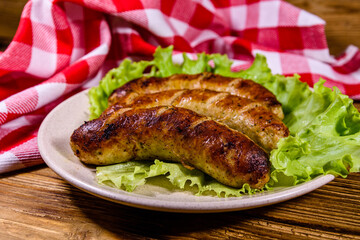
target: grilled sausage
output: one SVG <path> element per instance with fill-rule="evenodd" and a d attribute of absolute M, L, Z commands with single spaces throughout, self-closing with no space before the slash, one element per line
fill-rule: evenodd
<path fill-rule="evenodd" d="M 166 90 L 183 89 L 206 89 L 230 93 L 241 97 L 255 100 L 262 103 L 262 105 L 268 108 L 281 119 L 284 117 L 281 105 L 277 100 L 274 94 L 261 85 L 251 80 L 247 80 L 239 78 L 224 77 L 210 73 L 202 73 L 191 75 L 183 74 L 176 74 L 166 78 L 159 78 L 155 77 L 145 78 L 145 77 L 133 80 L 115 90 L 109 98 L 109 105 L 112 105 L 116 103 L 118 99 L 132 92 L 135 92 L 141 94 L 158 92 Z"/>
<path fill-rule="evenodd" d="M 124 108 L 107 115 L 85 123 L 73 132 L 71 139 L 71 147 L 80 160 L 88 164 L 105 165 L 134 160 L 141 160 L 156 159 L 180 162 L 187 167 L 194 167 L 206 173 L 225 185 L 236 187 L 241 187 L 245 182 L 254 188 L 262 188 L 269 179 L 270 164 L 267 153 L 242 133 L 231 129 L 224 125 L 187 109 L 181 108 L 160 106 L 152 108 L 141 109 Z"/>
<path fill-rule="evenodd" d="M 196 89 L 192 90 L 172 90 L 149 94 L 140 95 L 136 93 L 131 93 L 119 99 L 117 103 L 106 110 L 104 114 L 114 111 L 120 108 L 146 108 L 165 105 L 186 108 L 196 112 L 198 114 L 207 116 L 245 134 L 267 151 L 275 149 L 279 140 L 289 135 L 289 131 L 283 122 L 269 110 L 257 102 L 253 100 L 242 98 L 228 93 L 212 91 L 205 89 Z"/>

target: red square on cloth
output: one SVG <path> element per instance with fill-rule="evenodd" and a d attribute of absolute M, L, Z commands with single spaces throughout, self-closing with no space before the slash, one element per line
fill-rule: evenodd
<path fill-rule="evenodd" d="M 200 5 L 197 5 L 193 14 L 193 16 L 188 24 L 196 28 L 203 29 L 207 28 L 212 22 L 212 21 L 214 17 L 213 13 L 212 13 L 207 9 L 204 7 Z"/>
<path fill-rule="evenodd" d="M 300 28 L 296 27 L 280 27 L 278 28 L 279 42 L 279 48 L 282 50 L 304 49 L 304 44 L 302 35 L 302 31 Z"/>
<path fill-rule="evenodd" d="M 117 12 L 122 12 L 134 10 L 141 9 L 143 9 L 143 5 L 141 1 L 139 0 L 124 1 L 112 0 L 113 4 L 116 6 Z"/>
<path fill-rule="evenodd" d="M 33 39 L 32 32 L 32 23 L 30 19 L 28 18 L 22 18 L 17 31 L 14 37 L 13 42 L 20 42 L 25 44 L 32 45 L 32 37 Z"/>

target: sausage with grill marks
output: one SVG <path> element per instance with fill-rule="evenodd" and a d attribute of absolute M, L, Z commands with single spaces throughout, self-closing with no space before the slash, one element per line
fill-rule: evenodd
<path fill-rule="evenodd" d="M 253 188 L 262 188 L 269 179 L 270 165 L 267 154 L 264 150 L 243 134 L 230 128 L 225 125 L 191 111 L 183 108 L 158 106 L 160 107 L 140 109 L 123 108 L 85 123 L 73 132 L 70 142 L 72 149 L 82 162 L 89 164 L 105 165 L 134 160 L 151 160 L 156 159 L 180 162 L 185 166 L 194 167 L 206 173 L 225 185 L 236 187 L 240 187 L 246 182 Z"/>
<path fill-rule="evenodd" d="M 135 92 L 139 94 L 153 93 L 167 90 L 182 89 L 207 89 L 216 91 L 225 92 L 245 98 L 255 100 L 271 110 L 271 111 L 281 119 L 284 117 L 281 105 L 277 100 L 274 94 L 261 85 L 251 80 L 249 80 L 238 78 L 225 77 L 211 73 L 201 73 L 199 74 L 175 74 L 169 77 L 163 78 L 154 77 L 134 79 L 121 87 L 115 90 L 109 98 L 109 105 L 115 104 L 118 100 L 120 98 L 132 92 Z"/>
<path fill-rule="evenodd" d="M 242 98 L 228 93 L 212 91 L 205 89 L 195 89 L 193 90 L 171 90 L 149 94 L 145 94 L 131 93 L 121 98 L 112 106 L 107 109 L 104 114 L 114 111 L 120 108 L 146 108 L 164 105 L 186 108 L 225 124 L 231 128 L 241 132 L 248 136 L 267 151 L 275 149 L 279 140 L 289 135 L 289 130 L 281 120 L 270 111 L 264 107 L 258 101 Z"/>

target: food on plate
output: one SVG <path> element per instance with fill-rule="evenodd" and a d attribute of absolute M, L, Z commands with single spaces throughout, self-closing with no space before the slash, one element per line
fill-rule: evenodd
<path fill-rule="evenodd" d="M 197 187 L 193 190 L 196 195 L 206 195 L 210 192 L 220 197 L 240 196 L 244 194 L 251 194 L 258 191 L 267 190 L 277 186 L 284 187 L 293 186 L 310 180 L 320 175 L 330 174 L 345 177 L 352 172 L 360 172 L 360 114 L 349 97 L 343 94 L 335 87 L 331 89 L 324 86 L 325 81 L 321 79 L 311 88 L 305 83 L 300 81 L 300 76 L 296 74 L 292 76 L 284 76 L 277 74 L 272 74 L 264 56 L 257 54 L 251 66 L 247 69 L 239 71 L 234 71 L 239 62 L 229 60 L 226 55 L 201 53 L 196 55 L 192 61 L 187 54 L 183 54 L 183 61 L 179 63 L 174 63 L 172 47 L 164 48 L 158 47 L 152 60 L 136 62 L 126 58 L 119 66 L 109 71 L 96 87 L 92 88 L 89 92 L 90 111 L 90 119 L 98 118 L 108 106 L 108 99 L 115 90 L 132 80 L 145 77 L 167 78 L 175 74 L 197 74 L 208 72 L 218 75 L 235 78 L 250 79 L 263 86 L 271 92 L 281 104 L 284 115 L 283 121 L 290 131 L 290 135 L 279 140 L 277 148 L 271 151 L 269 155 L 271 165 L 270 172 L 270 179 L 261 190 L 252 188 L 246 183 L 240 188 L 233 188 L 222 184 L 198 170 L 189 170 L 180 163 L 157 161 L 132 161 L 106 166 L 97 166 L 96 171 L 96 180 L 100 183 L 131 191 L 146 183 L 148 179 L 158 176 L 168 179 L 175 189 L 182 188 L 187 185 Z M 179 55 L 175 55 L 177 60 Z"/>
<path fill-rule="evenodd" d="M 103 114 L 104 116 L 121 108 L 146 108 L 165 105 L 185 108 L 223 123 L 231 128 L 241 132 L 246 135 L 256 143 L 269 152 L 276 147 L 279 140 L 289 135 L 289 130 L 279 118 L 265 107 L 263 106 L 263 102 L 240 97 L 224 92 L 219 92 L 206 89 L 194 89 L 192 90 L 171 90 L 147 94 L 140 94 L 137 92 L 130 92 L 126 95 L 117 98 L 117 102 L 115 102 L 107 108 Z M 121 88 L 127 88 L 128 83 Z M 139 83 L 139 79 L 135 82 Z"/>
<path fill-rule="evenodd" d="M 258 101 L 260 103 L 265 107 L 267 107 L 276 115 L 281 119 L 284 117 L 281 105 L 273 94 L 263 86 L 251 80 L 240 78 L 235 78 L 227 77 L 207 72 L 196 74 L 175 74 L 168 77 L 144 77 L 133 80 L 125 85 L 115 90 L 109 98 L 109 104 L 112 105 L 116 103 L 118 99 L 129 94 L 130 93 L 135 92 L 139 94 L 159 92 L 164 90 L 185 89 L 207 89 L 216 91 L 227 92 L 237 96 Z"/>
<path fill-rule="evenodd" d="M 225 185 L 240 188 L 246 183 L 255 189 L 262 189 L 269 179 L 270 167 L 267 153 L 260 147 L 243 134 L 213 120 L 198 114 L 193 111 L 183 108 L 164 106 L 149 108 L 122 108 L 85 123 L 73 132 L 71 139 L 71 146 L 74 152 L 84 163 L 100 165 L 106 165 L 133 160 L 151 160 L 158 159 L 179 162 L 188 168 L 196 168 L 206 173 Z"/>

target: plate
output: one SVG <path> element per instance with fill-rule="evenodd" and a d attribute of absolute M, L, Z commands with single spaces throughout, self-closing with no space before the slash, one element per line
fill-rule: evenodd
<path fill-rule="evenodd" d="M 71 133 L 89 118 L 89 112 L 88 91 L 86 90 L 73 96 L 62 103 L 50 112 L 44 120 L 40 127 L 38 135 L 38 144 L 41 156 L 49 167 L 65 180 L 76 187 L 96 196 L 115 202 L 126 205 L 141 208 L 161 211 L 174 212 L 220 212 L 241 210 L 264 206 L 281 202 L 297 197 L 312 191 L 335 179 L 333 175 L 327 175 L 318 177 L 308 182 L 291 187 L 277 188 L 273 190 L 251 195 L 245 195 L 241 197 L 220 198 L 209 196 L 195 196 L 190 191 L 176 190 L 171 190 L 164 185 L 157 183 L 146 184 L 138 188 L 133 192 L 128 192 L 121 190 L 98 184 L 95 178 L 95 168 L 82 164 L 73 153 L 69 144 Z"/>

